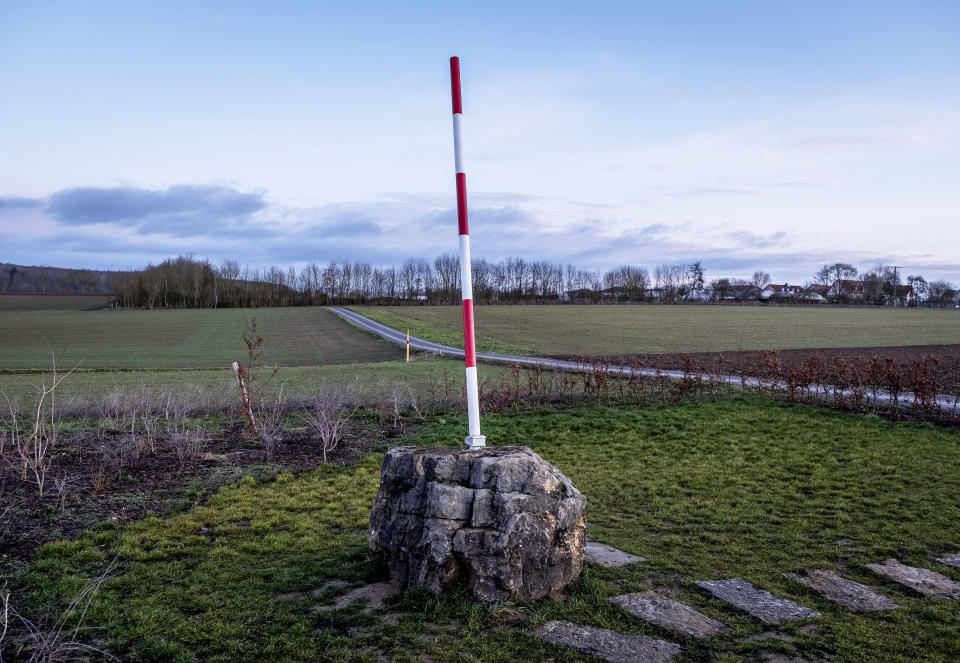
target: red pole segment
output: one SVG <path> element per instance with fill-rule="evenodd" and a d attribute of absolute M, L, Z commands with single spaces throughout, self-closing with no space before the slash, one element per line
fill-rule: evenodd
<path fill-rule="evenodd" d="M 470 245 L 467 212 L 466 181 L 463 165 L 461 135 L 462 103 L 460 81 L 459 58 L 451 57 L 450 62 L 456 189 L 463 318 L 469 436 L 464 440 L 469 449 L 477 449 L 485 446 L 485 438 L 480 432 L 479 401 L 474 330 Z"/>

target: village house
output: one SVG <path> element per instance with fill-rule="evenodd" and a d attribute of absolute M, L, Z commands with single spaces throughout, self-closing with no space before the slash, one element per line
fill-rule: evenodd
<path fill-rule="evenodd" d="M 915 303 L 916 299 L 916 294 L 912 285 L 906 284 L 897 284 L 896 289 L 896 295 L 899 305 L 911 305 Z"/>
<path fill-rule="evenodd" d="M 834 301 L 863 302 L 865 298 L 865 283 L 861 280 L 852 280 L 845 279 L 835 281 L 833 285 L 828 289 L 827 298 Z"/>
<path fill-rule="evenodd" d="M 784 284 L 768 284 L 760 293 L 759 298 L 764 301 L 776 298 L 789 299 L 798 299 L 802 297 L 803 293 L 803 287 L 796 285 L 791 286 L 785 282 Z"/>
<path fill-rule="evenodd" d="M 837 280 L 827 291 L 826 296 L 828 300 L 833 301 L 852 303 L 866 303 L 870 298 L 866 282 L 862 280 Z M 911 284 L 896 284 L 896 298 L 899 305 L 909 306 L 915 303 L 916 294 Z M 888 293 L 880 296 L 882 301 L 873 301 L 870 303 L 890 303 L 893 299 Z M 875 300 L 876 296 L 871 298 Z"/>
<path fill-rule="evenodd" d="M 828 286 L 822 285 L 813 285 L 804 290 L 802 297 L 805 301 L 813 303 L 825 303 L 829 300 L 825 296 L 828 290 Z"/>

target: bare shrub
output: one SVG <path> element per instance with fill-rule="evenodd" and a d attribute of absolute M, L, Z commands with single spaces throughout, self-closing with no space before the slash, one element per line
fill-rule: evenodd
<path fill-rule="evenodd" d="M 36 486 L 39 495 L 43 496 L 47 475 L 52 465 L 53 449 L 57 446 L 60 424 L 60 413 L 56 406 L 56 391 L 64 379 L 74 372 L 76 366 L 65 373 L 57 373 L 56 357 L 51 352 L 51 373 L 49 377 L 44 376 L 37 388 L 36 404 L 30 410 L 30 415 L 25 427 L 21 423 L 21 417 L 19 409 L 12 401 L 8 401 L 9 422 L 8 426 L 11 443 L 19 459 L 22 480 L 28 480 Z"/>
<path fill-rule="evenodd" d="M 94 474 L 91 481 L 91 489 L 94 494 L 102 494 L 106 488 L 106 469 L 105 465 L 101 463 Z"/>
<path fill-rule="evenodd" d="M 389 426 L 393 431 L 402 432 L 403 428 L 403 412 L 408 399 L 406 395 L 406 390 L 400 385 L 390 385 L 390 389 L 388 393 L 375 398 L 372 404 L 373 408 L 377 415 L 381 426 Z"/>
<path fill-rule="evenodd" d="M 347 392 L 343 390 L 333 390 L 321 394 L 314 401 L 311 408 L 306 411 L 306 419 L 309 427 L 320 440 L 323 457 L 323 462 L 327 462 L 329 453 L 334 450 L 341 440 L 343 433 L 348 421 L 358 409 Z"/>
<path fill-rule="evenodd" d="M 5 404 L 4 410 L 0 410 L 0 459 L 4 462 L 8 462 L 7 453 L 15 448 L 18 432 L 20 405 L 18 400 L 2 393 Z"/>
<path fill-rule="evenodd" d="M 60 513 L 65 513 L 66 509 L 66 503 L 69 492 L 75 488 L 74 484 L 65 472 L 61 475 L 53 478 L 54 487 L 57 493 L 57 497 L 58 509 Z"/>
<path fill-rule="evenodd" d="M 81 635 L 95 629 L 83 625 L 86 614 L 96 594 L 117 565 L 115 559 L 103 573 L 86 584 L 71 600 L 62 613 L 47 627 L 40 626 L 19 612 L 11 600 L 11 595 L 5 586 L 0 591 L 0 662 L 6 650 L 17 660 L 25 660 L 29 663 L 56 663 L 64 661 L 86 661 L 92 658 L 114 661 L 120 660 L 104 650 L 81 641 Z M 16 636 L 16 639 L 8 640 L 8 636 Z"/>
<path fill-rule="evenodd" d="M 417 419 L 421 421 L 425 421 L 425 409 L 423 401 L 417 390 L 410 390 L 408 396 L 408 401 L 409 406 L 413 411 Z"/>
<path fill-rule="evenodd" d="M 286 404 L 283 398 L 283 385 L 281 384 L 276 398 L 269 402 L 263 402 L 258 409 L 256 418 L 258 435 L 263 443 L 265 452 L 268 459 L 272 459 L 277 447 L 283 438 L 283 421 L 286 410 Z"/>
<path fill-rule="evenodd" d="M 203 431 L 198 428 L 191 428 L 183 427 L 171 434 L 171 443 L 174 449 L 177 459 L 182 462 L 198 455 L 202 449 L 203 445 Z"/>

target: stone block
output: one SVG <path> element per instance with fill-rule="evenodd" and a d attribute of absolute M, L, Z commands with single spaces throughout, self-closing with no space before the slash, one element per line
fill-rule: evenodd
<path fill-rule="evenodd" d="M 480 600 L 535 599 L 557 594 L 578 576 L 582 568 L 585 543 L 584 499 L 567 477 L 526 447 L 488 447 L 472 451 L 451 447 L 397 447 L 387 452 L 382 465 L 380 487 L 370 517 L 369 547 L 372 553 L 385 559 L 393 579 L 411 588 L 422 588 L 436 593 L 452 582 L 464 582 Z"/>
<path fill-rule="evenodd" d="M 585 555 L 587 560 L 598 564 L 607 568 L 613 568 L 646 561 L 645 558 L 630 554 L 608 545 L 592 541 L 587 541 Z"/>
<path fill-rule="evenodd" d="M 610 663 L 669 663 L 682 652 L 681 646 L 672 643 L 638 635 L 624 634 L 610 630 L 578 625 L 567 621 L 553 621 L 546 624 L 535 632 L 535 636 L 551 644 L 562 645 L 583 653 L 601 658 Z"/>
<path fill-rule="evenodd" d="M 697 585 L 730 604 L 767 623 L 776 624 L 791 620 L 819 617 L 820 613 L 788 600 L 777 597 L 766 591 L 757 588 L 750 583 L 740 578 L 711 581 L 697 581 Z"/>
<path fill-rule="evenodd" d="M 725 625 L 703 614 L 688 606 L 651 591 L 647 591 L 611 597 L 609 601 L 639 619 L 676 633 L 696 638 L 708 637 L 726 629 Z"/>
<path fill-rule="evenodd" d="M 811 569 L 800 574 L 786 573 L 785 576 L 809 587 L 816 591 L 825 598 L 855 612 L 862 612 L 897 609 L 898 605 L 893 601 L 877 593 L 870 587 L 842 577 L 830 570 Z"/>
<path fill-rule="evenodd" d="M 953 553 L 936 558 L 936 561 L 948 566 L 955 568 L 960 569 L 960 553 Z"/>
<path fill-rule="evenodd" d="M 930 570 L 905 565 L 894 559 L 888 559 L 879 564 L 866 564 L 867 568 L 877 573 L 893 580 L 925 596 L 936 598 L 951 599 L 960 598 L 960 584 L 944 575 Z"/>

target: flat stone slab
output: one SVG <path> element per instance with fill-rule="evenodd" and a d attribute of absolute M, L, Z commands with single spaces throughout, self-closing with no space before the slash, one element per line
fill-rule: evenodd
<path fill-rule="evenodd" d="M 309 593 L 299 592 L 293 592 L 281 594 L 276 596 L 277 600 L 305 600 L 308 598 L 318 598 L 331 588 L 336 588 L 345 587 L 348 583 L 342 580 L 335 579 L 327 582 L 320 587 L 310 591 Z"/>
<path fill-rule="evenodd" d="M 756 618 L 767 623 L 776 624 L 791 620 L 819 617 L 820 613 L 788 600 L 779 598 L 764 590 L 759 589 L 743 579 L 735 579 L 708 581 L 696 581 L 697 585 L 719 598 L 744 611 Z"/>
<path fill-rule="evenodd" d="M 727 628 L 720 622 L 704 615 L 690 607 L 652 591 L 647 591 L 616 596 L 608 599 L 610 603 L 616 605 L 637 618 L 676 633 L 696 638 L 709 637 Z"/>
<path fill-rule="evenodd" d="M 907 566 L 894 559 L 888 559 L 878 564 L 866 564 L 867 568 L 877 573 L 893 580 L 925 596 L 937 598 L 952 599 L 960 598 L 960 583 L 953 580 L 939 573 L 925 569 Z"/>
<path fill-rule="evenodd" d="M 819 569 L 810 569 L 800 573 L 785 573 L 784 576 L 809 587 L 825 598 L 855 612 L 864 612 L 896 609 L 898 605 L 888 598 L 877 593 L 870 587 L 842 577 L 832 571 Z"/>
<path fill-rule="evenodd" d="M 669 663 L 682 652 L 681 646 L 672 643 L 638 635 L 623 634 L 615 631 L 579 625 L 565 621 L 553 621 L 546 624 L 535 632 L 536 637 L 551 644 L 566 646 L 586 654 L 599 657 L 610 663 Z"/>
<path fill-rule="evenodd" d="M 591 541 L 587 541 L 585 551 L 585 559 L 607 568 L 613 568 L 646 561 L 645 558 L 630 554 L 605 544 Z"/>
<path fill-rule="evenodd" d="M 385 599 L 398 593 L 403 589 L 402 585 L 396 582 L 384 582 L 364 586 L 353 590 L 340 597 L 332 605 L 316 605 L 310 609 L 315 612 L 323 612 L 346 607 L 356 601 L 365 601 L 366 604 L 362 611 L 368 613 L 383 607 Z"/>
<path fill-rule="evenodd" d="M 953 553 L 955 554 L 946 555 L 942 557 L 936 558 L 936 561 L 949 566 L 960 569 L 960 553 Z"/>

